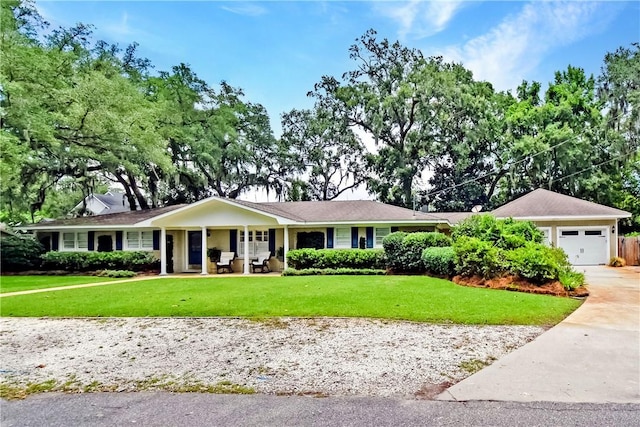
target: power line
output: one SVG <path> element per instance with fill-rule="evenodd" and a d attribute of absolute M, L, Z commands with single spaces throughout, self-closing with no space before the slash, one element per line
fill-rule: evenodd
<path fill-rule="evenodd" d="M 515 166 L 523 162 L 534 158 L 546 152 L 556 148 L 568 142 L 578 139 L 582 135 L 575 135 L 563 141 L 538 152 L 525 156 L 509 165 L 508 168 L 489 172 L 485 174 L 462 182 L 458 184 L 455 184 L 446 188 L 431 192 L 426 193 L 425 197 L 439 194 L 475 182 L 479 181 L 493 175 L 511 170 Z M 624 154 L 622 156 L 606 161 L 598 165 L 607 163 L 625 156 Z M 614 119 L 620 117 L 623 113 L 619 113 Z M 561 179 L 571 177 L 568 176 Z M 596 164 L 591 166 L 597 166 Z"/>

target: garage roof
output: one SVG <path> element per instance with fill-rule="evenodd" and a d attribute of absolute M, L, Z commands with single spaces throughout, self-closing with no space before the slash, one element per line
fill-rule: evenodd
<path fill-rule="evenodd" d="M 492 211 L 493 215 L 499 218 L 505 218 L 509 217 L 518 218 L 573 218 L 578 217 L 582 218 L 586 217 L 599 218 L 626 218 L 632 216 L 629 212 L 565 195 L 542 189 L 537 189 L 525 195 Z"/>

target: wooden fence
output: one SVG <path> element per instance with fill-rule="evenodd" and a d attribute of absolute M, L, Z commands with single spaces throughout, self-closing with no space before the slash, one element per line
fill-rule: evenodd
<path fill-rule="evenodd" d="M 618 252 L 619 256 L 625 259 L 627 265 L 640 265 L 640 235 L 635 237 L 618 237 Z"/>

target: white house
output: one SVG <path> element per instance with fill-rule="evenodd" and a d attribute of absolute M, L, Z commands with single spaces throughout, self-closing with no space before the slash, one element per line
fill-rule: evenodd
<path fill-rule="evenodd" d="M 291 248 L 305 247 L 330 248 L 380 248 L 384 237 L 394 231 L 439 231 L 448 233 L 454 223 L 471 214 L 467 213 L 425 213 L 372 201 L 330 201 L 258 203 L 213 197 L 192 204 L 172 206 L 142 211 L 132 211 L 87 217 L 62 219 L 23 227 L 36 233 L 39 240 L 49 249 L 63 251 L 88 251 L 139 250 L 154 251 L 161 262 L 161 275 L 173 272 L 197 272 L 208 274 L 210 270 L 206 249 L 212 248 L 237 253 L 234 270 L 249 274 L 249 263 L 259 252 L 270 251 L 273 256 L 279 250 L 285 253 Z M 550 243 L 564 249 L 569 255 L 571 262 L 577 265 L 604 264 L 617 253 L 617 219 L 631 216 L 627 212 L 543 190 L 536 190 L 492 212 L 496 217 L 510 217 L 533 220 L 546 235 Z M 272 257 L 271 270 L 278 270 L 278 261 Z"/>

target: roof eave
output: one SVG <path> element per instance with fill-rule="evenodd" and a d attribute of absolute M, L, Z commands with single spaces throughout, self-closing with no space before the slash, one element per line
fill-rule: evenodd
<path fill-rule="evenodd" d="M 160 225 L 153 225 L 155 221 L 161 220 L 173 215 L 184 212 L 195 207 L 214 201 L 218 201 L 255 213 L 275 219 L 281 225 L 298 223 L 297 221 L 277 215 L 273 214 L 238 203 L 236 203 L 232 200 L 214 196 L 213 196 L 194 203 L 151 218 L 143 222 L 150 224 L 148 225 L 157 227 Z"/>
<path fill-rule="evenodd" d="M 630 214 L 608 215 L 581 215 L 577 216 L 571 215 L 563 215 L 541 216 L 515 216 L 493 215 L 497 217 L 495 218 L 501 219 L 512 218 L 520 220 L 539 221 L 558 221 L 581 220 L 607 220 L 628 218 L 632 216 Z"/>

